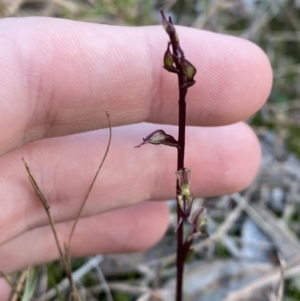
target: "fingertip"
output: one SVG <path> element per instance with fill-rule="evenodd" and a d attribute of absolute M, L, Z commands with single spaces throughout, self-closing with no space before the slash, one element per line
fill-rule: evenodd
<path fill-rule="evenodd" d="M 259 142 L 253 130 L 246 124 L 241 122 L 236 124 L 219 127 L 209 127 L 202 131 L 200 140 L 192 143 L 197 133 L 197 128 L 190 128 L 190 132 L 187 132 L 187 143 L 194 147 L 187 148 L 187 152 L 186 166 L 196 166 L 199 168 L 193 170 L 193 174 L 191 178 L 192 191 L 196 194 L 206 197 L 210 197 L 233 193 L 241 190 L 250 185 L 256 175 L 259 168 L 261 153 Z"/>
<path fill-rule="evenodd" d="M 250 74 L 249 72 L 249 77 L 253 81 L 249 80 L 250 93 L 251 97 L 247 101 L 252 102 L 252 106 L 250 115 L 252 115 L 260 109 L 264 104 L 267 100 L 270 94 L 272 88 L 273 78 L 273 74 L 272 67 L 270 61 L 268 57 L 261 47 L 247 40 L 242 40 L 248 44 L 245 61 L 249 66 Z"/>
<path fill-rule="evenodd" d="M 144 229 L 143 233 L 139 233 L 139 238 L 138 236 L 139 244 L 134 248 L 138 248 L 134 251 L 142 251 L 148 249 L 156 244 L 161 240 L 165 233 L 168 227 L 169 223 L 169 208 L 167 203 L 163 201 L 150 201 L 146 206 L 144 211 L 146 214 L 135 221 L 138 223 L 133 226 L 138 226 L 139 228 Z"/>
<path fill-rule="evenodd" d="M 2 153 L 26 142 L 43 138 L 70 134 L 97 129 L 108 126 L 105 118 L 99 120 L 99 113 L 109 109 L 113 125 L 117 126 L 145 121 L 176 124 L 178 115 L 170 114 L 176 104 L 178 91 L 176 75 L 165 72 L 161 66 L 168 39 L 161 26 L 134 28 L 109 26 L 47 18 L 23 18 L 12 20 L 6 20 L 0 23 L 1 38 L 5 39 L 0 51 L 4 64 L 0 71 L 0 78 L 3 82 L 0 93 L 4 98 L 9 100 L 3 108 L 0 123 L 5 130 L 0 149 Z M 230 124 L 247 118 L 262 106 L 270 92 L 272 76 L 269 60 L 259 47 L 248 41 L 235 37 L 195 29 L 176 26 L 182 48 L 187 58 L 197 68 L 196 83 L 189 91 L 187 99 L 187 123 L 191 125 L 212 126 Z"/>
<path fill-rule="evenodd" d="M 248 187 L 252 183 L 256 176 L 258 172 L 260 166 L 261 158 L 261 149 L 259 141 L 256 135 L 249 125 L 244 123 L 240 123 L 235 125 L 234 131 L 238 134 L 231 133 L 231 141 L 228 141 L 228 144 L 232 143 L 234 145 L 234 149 L 231 150 L 231 154 L 232 158 L 226 161 L 227 167 L 223 168 L 224 174 L 224 181 L 226 182 L 223 187 L 229 187 L 227 193 L 231 193 L 236 191 L 240 191 Z"/>
<path fill-rule="evenodd" d="M 190 89 L 187 98 L 188 123 L 192 125 L 215 126 L 225 125 L 235 123 L 247 119 L 262 107 L 269 95 L 272 87 L 272 68 L 269 59 L 263 50 L 257 45 L 247 40 L 241 38 L 210 32 L 181 28 L 182 43 L 186 50 L 186 55 L 188 59 L 193 58 L 192 62 L 197 68 L 196 81 L 196 85 Z M 194 33 L 194 39 L 191 39 L 192 33 Z"/>
<path fill-rule="evenodd" d="M 5 301 L 9 300 L 10 292 L 11 294 L 11 289 L 7 282 L 3 279 L 1 277 L 0 282 L 0 301 Z"/>
<path fill-rule="evenodd" d="M 234 191 L 240 191 L 244 189 L 250 185 L 256 177 L 259 170 L 261 159 L 261 149 L 259 141 L 255 133 L 248 124 L 244 123 L 240 123 L 239 125 L 241 133 L 244 133 L 238 137 L 240 143 L 237 143 L 236 153 L 233 155 L 237 157 L 237 165 L 241 164 L 243 168 L 240 174 L 240 177 L 233 179 L 235 184 Z"/>

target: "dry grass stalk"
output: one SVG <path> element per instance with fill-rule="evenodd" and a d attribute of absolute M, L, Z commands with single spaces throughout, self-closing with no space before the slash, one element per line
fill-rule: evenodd
<path fill-rule="evenodd" d="M 277 253 L 279 259 L 280 265 L 280 279 L 278 288 L 276 301 L 281 301 L 283 300 L 284 286 L 284 261 L 281 255 L 281 254 Z"/>
<path fill-rule="evenodd" d="M 24 270 L 19 277 L 16 285 L 13 284 L 10 280 L 4 273 L 0 271 L 0 277 L 3 277 L 8 284 L 11 288 L 13 293 L 12 294 L 9 300 L 12 301 L 18 301 L 22 297 L 22 293 L 24 289 L 26 282 L 28 274 L 29 269 L 25 270 Z"/>
<path fill-rule="evenodd" d="M 69 238 L 68 244 L 68 248 L 70 248 L 70 245 L 73 234 L 79 218 L 85 205 L 91 191 L 97 178 L 100 171 L 103 165 L 108 153 L 110 147 L 112 134 L 111 125 L 109 115 L 107 111 L 106 114 L 108 119 L 109 127 L 109 139 L 105 154 L 104 155 L 102 160 L 92 181 L 90 186 L 79 210 L 76 218 L 71 231 Z"/>
<path fill-rule="evenodd" d="M 55 240 L 60 256 L 63 266 L 70 283 L 70 286 L 75 293 L 76 290 L 73 281 L 72 276 L 71 269 L 68 258 L 68 252 L 63 252 L 60 242 L 58 238 L 57 232 L 55 228 L 55 224 L 50 212 L 50 207 L 47 201 L 39 187 L 35 179 L 30 170 L 29 166 L 23 157 L 22 156 L 22 160 L 26 169 L 29 179 L 35 191 L 43 205 L 44 208 L 46 212 Z M 76 295 L 76 293 L 73 294 Z"/>
<path fill-rule="evenodd" d="M 71 289 L 70 300 L 79 301 L 80 297 L 73 280 L 72 274 L 72 270 L 70 262 L 70 246 L 74 231 L 80 216 L 85 205 L 89 195 L 92 189 L 100 171 L 107 156 L 110 146 L 112 133 L 111 129 L 111 125 L 108 112 L 106 114 L 108 119 L 109 127 L 109 139 L 105 154 L 104 155 L 85 197 L 82 203 L 70 233 L 68 244 L 64 244 L 64 250 L 62 249 L 55 227 L 55 223 L 51 215 L 50 211 L 50 207 L 47 201 L 39 187 L 35 179 L 30 170 L 29 166 L 22 156 L 22 160 L 26 169 L 29 179 L 45 210 L 47 214 L 59 253 L 60 257 L 70 285 Z"/>

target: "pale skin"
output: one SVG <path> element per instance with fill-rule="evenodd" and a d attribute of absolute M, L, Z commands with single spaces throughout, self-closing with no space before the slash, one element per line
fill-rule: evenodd
<path fill-rule="evenodd" d="M 146 145 L 137 150 L 133 147 L 151 132 L 160 128 L 177 137 L 177 91 L 176 76 L 162 69 L 162 59 L 169 38 L 161 26 L 136 28 L 114 27 L 48 18 L 25 18 L 20 19 L 5 19 L 0 21 L 0 182 L 0 270 L 9 273 L 59 258 L 58 252 L 43 208 L 28 180 L 21 158 L 25 158 L 50 205 L 61 241 L 67 241 L 70 228 L 107 145 L 108 135 L 106 109 L 110 114 L 113 127 L 113 138 L 109 154 L 75 231 L 71 246 L 71 255 L 75 257 L 101 253 L 113 253 L 143 250 L 153 245 L 163 236 L 168 224 L 168 207 L 162 200 L 174 199 L 175 188 L 176 148 Z M 191 191 L 195 196 L 215 196 L 241 190 L 251 183 L 257 172 L 260 160 L 260 148 L 255 133 L 243 121 L 257 111 L 267 99 L 272 85 L 272 72 L 268 59 L 261 49 L 246 40 L 177 26 L 181 45 L 187 57 L 197 68 L 196 83 L 189 91 L 187 97 L 186 166 L 192 168 Z M 4 281 L 0 278 L 0 301 L 8 299 L 9 290 Z M 141 122 L 148 122 L 153 124 L 137 124 Z"/>

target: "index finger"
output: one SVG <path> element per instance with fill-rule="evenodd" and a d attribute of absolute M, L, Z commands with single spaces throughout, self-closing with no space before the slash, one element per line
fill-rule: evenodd
<path fill-rule="evenodd" d="M 169 39 L 161 26 L 135 28 L 110 26 L 47 18 L 23 18 L 0 20 L 0 59 L 1 63 L 0 76 L 0 128 L 3 129 L 0 154 L 29 141 L 49 137 L 64 135 L 91 130 L 107 126 L 105 111 L 109 110 L 113 126 L 142 122 L 177 124 L 177 105 L 178 97 L 176 76 L 162 69 L 162 58 Z M 196 85 L 189 90 L 187 98 L 187 124 L 192 125 L 213 126 L 234 123 L 251 115 L 262 105 L 270 92 L 272 73 L 267 57 L 258 47 L 246 40 L 189 28 L 177 27 L 181 45 L 187 57 L 197 68 Z"/>

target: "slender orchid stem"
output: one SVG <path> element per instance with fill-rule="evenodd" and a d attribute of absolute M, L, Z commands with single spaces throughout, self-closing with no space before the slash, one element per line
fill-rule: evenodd
<path fill-rule="evenodd" d="M 179 45 L 178 38 L 176 32 L 172 29 L 166 31 L 169 35 L 172 48 L 173 57 L 175 66 L 178 71 L 177 74 L 178 79 L 179 95 L 179 99 L 178 103 L 179 107 L 179 116 L 178 127 L 179 125 L 178 141 L 177 170 L 184 169 L 185 142 L 186 113 L 186 101 L 187 87 L 183 87 L 186 80 L 182 68 L 181 59 L 184 59 L 184 54 Z M 177 203 L 177 217 L 178 221 L 177 236 L 177 257 L 176 261 L 177 269 L 176 297 L 176 301 L 182 301 L 183 270 L 184 272 L 184 259 L 183 230 L 183 222 L 181 222 L 182 218 L 180 209 L 180 205 L 181 204 Z M 172 24 L 172 19 L 167 20 L 162 10 L 161 12 L 162 17 L 164 24 Z M 180 193 L 179 181 L 177 179 L 176 186 L 176 195 L 179 195 Z"/>
<path fill-rule="evenodd" d="M 177 157 L 177 169 L 176 173 L 177 179 L 176 186 L 177 212 L 178 224 L 176 229 L 177 233 L 177 261 L 176 259 L 177 271 L 176 301 L 182 301 L 182 290 L 183 282 L 184 262 L 194 238 L 194 234 L 198 232 L 197 225 L 204 229 L 204 224 L 202 223 L 201 216 L 202 211 L 198 211 L 198 215 L 194 217 L 193 222 L 190 215 L 194 196 L 190 193 L 189 184 L 191 169 L 184 166 L 185 148 L 186 107 L 186 97 L 188 88 L 195 84 L 194 77 L 196 73 L 196 69 L 185 57 L 184 53 L 181 48 L 179 43 L 179 39 L 174 26 L 170 17 L 167 19 L 163 11 L 161 11 L 162 21 L 164 27 L 168 35 L 170 40 L 167 45 L 167 49 L 164 55 L 164 67 L 167 71 L 177 74 L 178 81 L 179 99 L 178 103 L 179 107 L 178 136 L 178 142 L 170 135 L 160 129 L 155 131 L 144 138 L 142 143 L 136 146 L 138 148 L 148 143 L 157 145 L 160 144 L 176 147 L 178 152 Z M 183 233 L 183 223 L 188 220 L 192 225 L 192 230 L 190 235 L 185 240 Z"/>
<path fill-rule="evenodd" d="M 178 73 L 179 98 L 178 104 L 179 106 L 179 125 L 178 144 L 179 144 L 177 160 L 177 170 L 184 169 L 185 142 L 185 137 L 186 115 L 186 103 L 185 99 L 187 92 L 187 88 L 182 88 L 183 83 L 183 77 L 181 73 Z M 176 299 L 176 301 L 182 301 L 183 272 L 184 268 L 183 239 L 183 223 L 180 224 L 177 230 L 177 257 L 176 261 L 177 269 Z M 179 203 L 177 203 L 177 218 L 179 224 L 181 217 L 180 212 Z M 179 184 L 177 179 L 176 186 L 176 195 L 180 194 L 180 189 Z M 177 67 L 176 60 L 175 61 L 176 68 Z"/>

